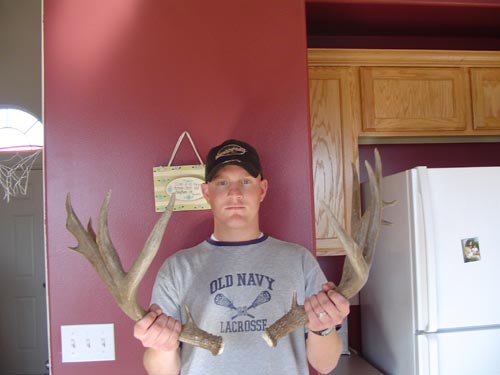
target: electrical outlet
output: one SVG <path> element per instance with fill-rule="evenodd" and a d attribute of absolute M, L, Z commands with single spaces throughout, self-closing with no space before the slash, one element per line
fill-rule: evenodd
<path fill-rule="evenodd" d="M 103 361 L 110 361 L 115 360 L 114 324 L 93 324 L 91 325 L 71 325 L 61 326 L 62 362 L 80 362 Z"/>

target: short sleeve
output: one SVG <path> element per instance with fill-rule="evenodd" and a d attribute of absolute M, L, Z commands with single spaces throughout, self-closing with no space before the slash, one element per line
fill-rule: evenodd
<path fill-rule="evenodd" d="M 305 296 L 308 297 L 322 290 L 322 285 L 327 282 L 325 275 L 316 259 L 310 251 L 306 250 L 304 257 L 304 274 L 306 279 L 305 282 L 306 288 L 305 292 Z"/>
<path fill-rule="evenodd" d="M 167 315 L 171 316 L 177 320 L 181 321 L 181 313 L 180 309 L 178 288 L 176 286 L 174 268 L 172 264 L 173 258 L 166 260 L 158 272 L 152 291 L 151 303 L 159 305 L 163 312 Z"/>

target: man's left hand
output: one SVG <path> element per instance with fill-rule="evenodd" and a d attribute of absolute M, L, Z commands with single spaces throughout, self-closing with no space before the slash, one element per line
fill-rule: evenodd
<path fill-rule="evenodd" d="M 333 282 L 328 282 L 323 285 L 321 291 L 305 299 L 304 306 L 309 322 L 307 326 L 312 331 L 320 331 L 341 324 L 343 320 L 349 313 L 350 309 L 349 304 L 349 300 L 347 299 L 335 290 L 336 286 Z"/>

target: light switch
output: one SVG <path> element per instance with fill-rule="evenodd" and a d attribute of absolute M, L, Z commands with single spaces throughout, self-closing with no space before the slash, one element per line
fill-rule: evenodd
<path fill-rule="evenodd" d="M 79 362 L 102 361 L 108 361 L 115 360 L 114 324 L 92 324 L 88 325 L 71 325 L 61 326 L 62 358 L 62 362 Z"/>

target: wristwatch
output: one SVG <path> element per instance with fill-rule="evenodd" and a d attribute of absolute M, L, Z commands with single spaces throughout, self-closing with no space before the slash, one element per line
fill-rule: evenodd
<path fill-rule="evenodd" d="M 342 328 L 342 324 L 338 324 L 334 326 L 329 328 L 323 329 L 320 331 L 310 331 L 316 335 L 321 336 L 328 336 L 331 332 L 332 334 L 334 327 L 336 332 L 337 331 L 341 328 Z"/>
<path fill-rule="evenodd" d="M 320 336 L 326 336 L 332 333 L 335 328 L 336 331 L 340 330 L 340 329 L 342 325 L 340 324 L 323 330 L 317 331 L 310 331 L 313 333 Z"/>

